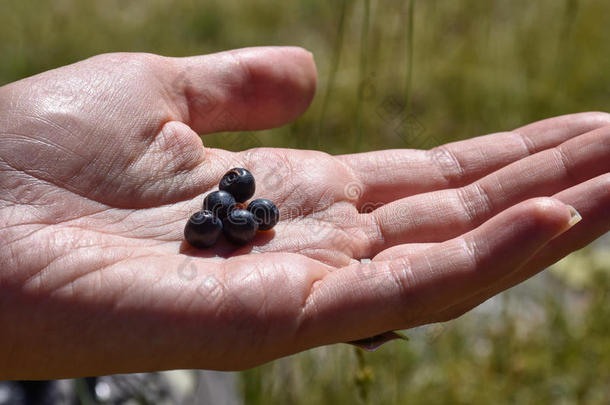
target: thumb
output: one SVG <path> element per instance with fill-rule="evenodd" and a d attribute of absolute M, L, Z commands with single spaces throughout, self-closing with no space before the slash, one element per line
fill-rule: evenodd
<path fill-rule="evenodd" d="M 181 58 L 171 58 L 170 79 L 167 84 L 172 104 L 179 113 L 180 120 L 199 133 L 208 133 L 222 131 L 266 129 L 283 125 L 292 121 L 302 114 L 309 106 L 314 95 L 317 79 L 317 73 L 312 54 L 301 48 L 293 47 L 257 47 L 234 50 L 207 55 Z"/>

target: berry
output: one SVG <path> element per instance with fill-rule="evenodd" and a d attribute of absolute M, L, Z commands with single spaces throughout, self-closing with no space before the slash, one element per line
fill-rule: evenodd
<path fill-rule="evenodd" d="M 248 206 L 247 209 L 254 214 L 259 226 L 258 229 L 261 230 L 270 230 L 275 226 L 279 219 L 279 211 L 275 204 L 271 201 L 263 198 L 253 200 Z"/>
<path fill-rule="evenodd" d="M 203 210 L 192 215 L 189 219 L 184 230 L 184 235 L 187 242 L 191 245 L 197 248 L 205 248 L 213 246 L 217 240 L 222 230 L 223 226 L 221 220 L 214 216 L 211 211 Z"/>
<path fill-rule="evenodd" d="M 258 229 L 258 223 L 254 215 L 249 211 L 241 209 L 236 209 L 229 214 L 223 221 L 223 231 L 225 236 L 230 242 L 241 245 L 249 243 L 254 237 Z"/>
<path fill-rule="evenodd" d="M 247 170 L 243 168 L 233 168 L 226 173 L 222 178 L 219 184 L 219 189 L 230 193 L 235 198 L 236 202 L 243 203 L 254 195 L 255 189 L 255 181 L 253 175 Z"/>
<path fill-rule="evenodd" d="M 203 205 L 203 209 L 210 211 L 217 217 L 222 220 L 234 209 L 236 203 L 234 197 L 229 193 L 225 191 L 219 190 L 221 191 L 215 191 L 207 195 L 204 200 Z"/>

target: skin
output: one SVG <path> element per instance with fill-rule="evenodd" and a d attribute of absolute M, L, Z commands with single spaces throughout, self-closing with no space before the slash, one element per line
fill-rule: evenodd
<path fill-rule="evenodd" d="M 235 153 L 205 147 L 197 133 L 271 128 L 293 121 L 308 107 L 316 87 L 316 70 L 311 54 L 299 48 L 253 48 L 187 58 L 169 58 L 146 54 L 106 54 L 0 87 L 0 359 L 0 379 L 56 378 L 181 368 L 243 369 L 320 345 L 354 340 L 392 330 L 452 319 L 582 247 L 610 230 L 610 115 L 602 113 L 585 113 L 553 118 L 510 131 L 445 145 L 432 150 L 390 150 L 335 157 L 318 151 L 260 148 Z M 256 195 L 276 202 L 283 218 L 272 231 L 259 233 L 250 246 L 236 248 L 223 241 L 210 250 L 197 250 L 183 242 L 183 224 L 231 167 L 247 167 L 257 178 Z M 571 229 L 574 218 L 568 203 L 581 213 L 583 220 Z"/>

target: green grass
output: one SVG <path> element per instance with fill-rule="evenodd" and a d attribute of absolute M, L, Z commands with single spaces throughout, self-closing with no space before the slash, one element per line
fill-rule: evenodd
<path fill-rule="evenodd" d="M 136 51 L 182 56 L 256 45 L 301 45 L 315 53 L 320 75 L 319 93 L 309 111 L 294 124 L 262 132 L 209 135 L 203 139 L 207 145 L 237 150 L 259 145 L 318 149 L 333 153 L 401 147 L 429 147 L 490 132 L 507 130 L 546 117 L 587 110 L 610 110 L 610 2 L 595 0 L 473 0 L 403 1 L 378 0 L 342 1 L 304 0 L 285 2 L 266 0 L 181 1 L 155 0 L 140 2 L 113 0 L 101 2 L 12 0 L 4 2 L 0 20 L 0 85 L 103 52 Z M 563 262 L 553 276 L 524 284 L 534 286 L 527 311 L 515 312 L 514 305 L 522 301 L 521 289 L 504 294 L 495 302 L 499 310 L 492 315 L 477 310 L 453 322 L 410 331 L 411 342 L 391 342 L 373 354 L 358 354 L 348 345 L 325 347 L 282 359 L 243 373 L 243 388 L 248 404 L 393 403 L 429 404 L 512 403 L 607 404 L 610 376 L 610 313 L 607 276 L 608 261 L 595 261 L 591 250 L 585 250 Z"/>
<path fill-rule="evenodd" d="M 406 1 L 402 4 L 388 0 L 323 2 L 319 0 L 284 2 L 257 0 L 243 3 L 233 0 L 207 2 L 155 0 L 148 2 L 79 2 L 75 0 L 42 3 L 28 0 L 4 2 L 0 18 L 1 52 L 0 83 L 5 83 L 99 53 L 114 51 L 145 51 L 177 56 L 213 52 L 230 48 L 264 44 L 301 45 L 312 51 L 317 58 L 320 74 L 318 96 L 309 111 L 294 125 L 257 134 L 258 141 L 266 145 L 319 149 L 335 153 L 385 148 L 419 146 L 423 140 L 407 136 L 404 120 L 416 120 L 426 138 L 426 146 L 512 128 L 534 120 L 575 111 L 610 109 L 610 53 L 606 44 L 610 43 L 610 5 L 601 1 L 550 0 L 530 1 Z M 204 138 L 208 145 L 238 149 L 250 146 L 250 141 L 223 134 Z M 398 107 L 389 117 L 378 112 L 390 101 Z"/>

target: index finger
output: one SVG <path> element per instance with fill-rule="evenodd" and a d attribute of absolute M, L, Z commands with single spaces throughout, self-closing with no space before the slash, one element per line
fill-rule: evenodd
<path fill-rule="evenodd" d="M 556 117 L 533 123 L 509 132 L 502 132 L 447 144 L 428 150 L 398 149 L 337 156 L 349 168 L 361 184 L 359 207 L 371 202 L 385 203 L 416 194 L 448 188 L 460 187 L 479 179 L 509 164 L 541 151 L 554 147 L 570 139 L 604 126 L 610 125 L 610 114 L 599 112 L 587 112 Z"/>

